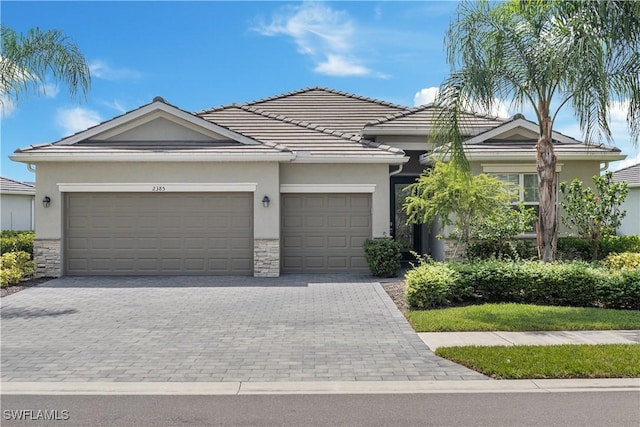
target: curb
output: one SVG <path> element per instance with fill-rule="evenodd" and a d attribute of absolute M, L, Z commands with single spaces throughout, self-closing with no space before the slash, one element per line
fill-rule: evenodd
<path fill-rule="evenodd" d="M 640 392 L 640 378 L 623 378 L 621 379 L 578 379 L 558 380 L 554 379 L 524 380 L 454 381 L 395 381 L 305 382 L 164 382 L 1 382 L 1 395 L 252 395 L 367 394 L 413 394 L 454 393 L 538 393 L 604 391 L 629 391 Z"/>

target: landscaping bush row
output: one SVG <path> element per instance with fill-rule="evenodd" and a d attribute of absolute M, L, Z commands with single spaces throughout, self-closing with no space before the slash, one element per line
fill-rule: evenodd
<path fill-rule="evenodd" d="M 35 263 L 32 261 L 29 253 L 21 251 L 3 253 L 0 257 L 0 287 L 3 287 L 18 283 L 23 277 L 33 275 L 35 271 Z"/>
<path fill-rule="evenodd" d="M 558 239 L 558 259 L 567 260 L 580 260 L 591 261 L 591 249 L 590 242 L 584 238 L 576 237 L 563 237 Z M 609 254 L 630 252 L 635 253 L 640 253 L 640 236 L 607 236 L 600 242 L 598 253 L 600 259 L 606 258 Z"/>
<path fill-rule="evenodd" d="M 629 269 L 625 268 L 612 270 L 580 261 L 561 263 L 544 263 L 536 261 L 512 262 L 508 261 L 488 260 L 464 264 L 456 263 L 423 263 L 406 274 L 407 292 L 407 301 L 412 308 L 422 309 L 464 304 L 494 303 L 511 302 L 544 305 L 617 308 L 624 309 L 640 309 L 640 269 Z"/>
<path fill-rule="evenodd" d="M 512 260 L 528 260 L 537 259 L 537 253 L 534 240 L 510 240 L 500 249 L 495 241 L 485 240 L 476 240 L 469 243 L 467 250 L 467 255 L 469 259 L 485 260 L 494 258 Z M 581 237 L 560 237 L 558 241 L 558 260 L 575 260 L 592 261 L 591 242 Z M 611 254 L 628 253 L 640 253 L 640 236 L 607 236 L 600 242 L 598 252 L 600 260 Z"/>
<path fill-rule="evenodd" d="M 17 252 L 19 251 L 28 253 L 33 259 L 33 241 L 35 234 L 33 231 L 2 231 L 0 238 L 0 254 L 4 254 L 10 252 Z"/>

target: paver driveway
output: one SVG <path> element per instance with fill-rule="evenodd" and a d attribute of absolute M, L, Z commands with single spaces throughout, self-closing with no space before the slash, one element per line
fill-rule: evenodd
<path fill-rule="evenodd" d="M 3 381 L 270 381 L 424 380 L 482 379 L 486 377 L 434 355 L 411 328 L 379 284 L 365 277 L 343 276 L 287 276 L 276 279 L 202 277 L 105 278 L 63 278 L 2 298 L 1 372 Z"/>

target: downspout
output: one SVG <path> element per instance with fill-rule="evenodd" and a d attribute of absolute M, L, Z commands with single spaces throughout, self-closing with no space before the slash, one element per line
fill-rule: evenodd
<path fill-rule="evenodd" d="M 603 162 L 600 168 L 600 172 L 604 172 L 607 168 L 608 170 L 609 164 L 611 162 L 605 161 L 607 162 Z"/>
<path fill-rule="evenodd" d="M 28 170 L 31 172 L 35 173 L 36 172 L 35 165 L 32 163 L 27 163 L 26 165 Z"/>
<path fill-rule="evenodd" d="M 394 176 L 402 172 L 404 165 L 404 163 L 398 165 L 398 169 L 389 173 L 389 176 Z"/>

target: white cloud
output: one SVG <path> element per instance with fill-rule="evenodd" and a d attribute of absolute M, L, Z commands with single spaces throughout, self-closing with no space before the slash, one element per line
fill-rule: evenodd
<path fill-rule="evenodd" d="M 439 92 L 439 88 L 435 87 L 430 87 L 422 89 L 415 94 L 414 99 L 414 106 L 419 106 L 431 103 L 433 103 L 435 99 Z"/>
<path fill-rule="evenodd" d="M 142 73 L 136 70 L 125 68 L 116 68 L 111 66 L 108 62 L 101 60 L 94 60 L 89 65 L 91 76 L 97 78 L 108 80 L 134 80 L 142 77 Z"/>
<path fill-rule="evenodd" d="M 57 110 L 56 119 L 57 124 L 62 128 L 65 136 L 70 135 L 96 125 L 100 123 L 102 120 L 98 112 L 80 107 L 74 107 L 72 108 L 62 108 Z"/>
<path fill-rule="evenodd" d="M 363 66 L 358 65 L 356 61 L 351 61 L 347 58 L 337 55 L 328 55 L 326 61 L 318 64 L 314 70 L 319 73 L 335 76 L 364 76 L 370 74 L 371 70 Z"/>
<path fill-rule="evenodd" d="M 494 101 L 492 109 L 488 112 L 483 109 L 476 103 L 470 102 L 466 110 L 477 112 L 481 114 L 487 114 L 491 116 L 507 118 L 511 116 L 507 104 L 503 101 L 496 98 Z M 414 106 L 418 106 L 434 102 L 439 93 L 439 88 L 435 87 L 430 87 L 419 90 L 414 96 Z"/>
<path fill-rule="evenodd" d="M 299 5 L 281 7 L 268 24 L 261 24 L 253 28 L 257 32 L 266 36 L 287 36 L 293 39 L 299 53 L 311 57 L 316 64 L 314 71 L 323 74 L 338 76 L 367 76 L 371 75 L 384 78 L 384 75 L 377 73 L 362 65 L 363 61 L 356 56 L 358 36 L 356 26 L 346 11 L 336 10 L 324 4 L 315 2 L 305 2 Z"/>

